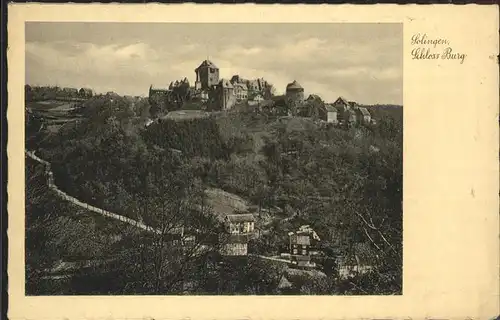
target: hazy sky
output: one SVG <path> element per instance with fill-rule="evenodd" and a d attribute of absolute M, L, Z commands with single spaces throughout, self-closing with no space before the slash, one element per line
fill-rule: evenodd
<path fill-rule="evenodd" d="M 187 77 L 193 85 L 195 80 L 194 69 L 208 56 L 220 69 L 221 78 L 229 78 L 236 73 L 245 78 L 263 77 L 275 85 L 277 92 L 283 92 L 287 83 L 296 80 L 305 88 L 306 94 L 317 93 L 330 103 L 339 96 L 365 104 L 380 103 L 402 104 L 402 24 L 354 24 L 346 23 L 324 24 L 212 24 L 130 23 L 31 23 L 26 23 L 26 83 L 34 85 L 53 85 L 78 87 L 90 87 L 99 92 L 114 91 L 121 94 L 146 95 L 151 84 L 157 87 L 167 87 L 170 82 Z"/>

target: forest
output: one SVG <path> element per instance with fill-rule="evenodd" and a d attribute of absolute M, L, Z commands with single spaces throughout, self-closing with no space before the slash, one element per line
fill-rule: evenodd
<path fill-rule="evenodd" d="M 78 108 L 83 120 L 67 124 L 54 131 L 38 129 L 40 120 L 27 121 L 27 149 L 35 149 L 40 156 L 51 163 L 57 186 L 86 202 L 166 230 L 182 225 L 191 230 L 203 230 L 204 241 L 195 244 L 196 250 L 185 250 L 170 244 L 163 235 L 145 235 L 102 218 L 93 220 L 90 215 L 62 203 L 44 185 L 40 168 L 27 162 L 27 242 L 27 293 L 34 294 L 138 294 L 274 294 L 283 271 L 280 266 L 251 258 L 227 260 L 212 256 L 222 241 L 218 235 L 221 227 L 205 201 L 204 188 L 217 188 L 236 194 L 249 201 L 262 222 L 263 236 L 251 243 L 251 251 L 261 254 L 277 254 L 287 243 L 287 232 L 308 223 L 320 234 L 324 248 L 352 260 L 369 260 L 374 268 L 373 272 L 346 280 L 333 277 L 326 280 L 302 279 L 294 292 L 298 294 L 402 294 L 402 260 L 403 112 L 401 106 L 371 106 L 369 110 L 377 120 L 377 126 L 344 129 L 322 124 L 307 118 L 271 116 L 245 112 L 218 114 L 207 118 L 182 121 L 163 120 L 146 127 L 139 120 L 147 115 L 147 102 L 133 106 L 126 99 L 94 97 Z M 63 281 L 43 280 L 38 274 L 43 270 L 53 270 L 62 260 L 95 261 Z M 332 274 L 330 263 L 319 261 L 325 273 Z M 72 237 L 80 240 L 70 244 Z M 54 252 L 46 256 L 37 253 Z M 114 232 L 104 231 L 114 227 Z"/>

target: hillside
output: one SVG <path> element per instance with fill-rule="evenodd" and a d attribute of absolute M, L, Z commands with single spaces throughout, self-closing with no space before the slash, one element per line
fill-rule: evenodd
<path fill-rule="evenodd" d="M 134 121 L 138 114 L 125 101 L 97 98 L 88 102 L 79 112 L 82 121 L 64 125 L 54 135 L 45 131 L 36 133 L 33 144 L 38 146 L 41 156 L 52 163 L 56 181 L 63 189 L 86 202 L 157 226 L 182 224 L 194 229 L 217 230 L 217 223 L 186 208 L 202 205 L 207 211 L 224 210 L 233 203 L 239 209 L 252 208 L 266 216 L 265 234 L 254 247 L 258 254 L 260 249 L 273 254 L 286 244 L 288 232 L 303 224 L 310 224 L 326 243 L 336 247 L 344 256 L 353 256 L 356 243 L 365 243 L 381 257 L 377 264 L 385 274 L 386 288 L 373 290 L 400 290 L 402 237 L 402 111 L 395 107 L 372 107 L 379 123 L 374 127 L 363 127 L 346 130 L 324 125 L 307 118 L 277 117 L 241 112 L 215 114 L 208 117 L 177 120 L 166 118 L 145 128 L 140 121 Z M 155 285 L 147 290 L 166 292 L 179 289 L 173 285 Z M 215 196 L 216 202 L 206 203 L 206 188 Z M 369 226 L 364 218 L 369 217 Z M 193 262 L 193 268 L 199 265 Z"/>

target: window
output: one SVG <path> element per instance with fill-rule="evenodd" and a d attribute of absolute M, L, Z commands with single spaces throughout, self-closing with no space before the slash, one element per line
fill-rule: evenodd
<path fill-rule="evenodd" d="M 293 254 L 297 254 L 298 252 L 298 250 L 297 249 L 293 249 Z"/>
<path fill-rule="evenodd" d="M 307 250 L 303 249 L 302 251 L 302 255 L 306 255 L 307 254 Z"/>

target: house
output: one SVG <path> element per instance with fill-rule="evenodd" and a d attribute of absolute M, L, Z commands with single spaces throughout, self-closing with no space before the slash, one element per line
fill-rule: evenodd
<path fill-rule="evenodd" d="M 304 256 L 309 254 L 309 249 L 311 244 L 310 237 L 309 233 L 301 232 L 293 233 L 292 231 L 290 234 L 289 232 L 290 244 L 290 254 L 293 255 L 302 255 Z"/>
<path fill-rule="evenodd" d="M 336 108 L 332 105 L 331 104 L 327 104 L 325 105 L 326 113 L 326 122 L 335 124 L 338 123 L 338 112 Z"/>
<path fill-rule="evenodd" d="M 342 114 L 348 109 L 350 109 L 350 105 L 348 101 L 343 97 L 339 97 L 333 104 L 333 106 L 337 109 L 340 114 Z"/>
<path fill-rule="evenodd" d="M 361 124 L 367 125 L 371 123 L 371 115 L 367 109 L 363 107 L 359 107 L 356 109 L 356 114 L 358 123 Z"/>
<path fill-rule="evenodd" d="M 228 238 L 226 239 L 226 243 L 222 251 L 223 255 L 236 256 L 240 256 L 247 255 L 248 251 L 248 244 L 249 240 L 253 237 L 255 229 L 255 217 L 251 214 L 228 214 L 225 219 L 225 223 L 229 234 Z"/>
<path fill-rule="evenodd" d="M 227 239 L 226 242 L 221 251 L 222 254 L 226 256 L 246 256 L 248 253 L 248 243 L 250 239 L 249 235 L 241 234 L 230 234 Z"/>
<path fill-rule="evenodd" d="M 308 225 L 304 225 L 299 228 L 299 230 L 295 232 L 291 232 L 288 234 L 290 239 L 290 253 L 293 257 L 293 255 L 300 255 L 304 256 L 309 255 L 314 251 L 314 245 L 321 240 L 320 239 L 316 232 Z"/>
<path fill-rule="evenodd" d="M 92 89 L 88 88 L 81 88 L 79 91 L 79 96 L 82 98 L 91 98 L 93 96 L 93 92 Z"/>
<path fill-rule="evenodd" d="M 228 225 L 228 231 L 232 234 L 245 234 L 254 232 L 255 228 L 255 217 L 251 214 L 228 214 L 226 217 L 227 227 Z"/>

